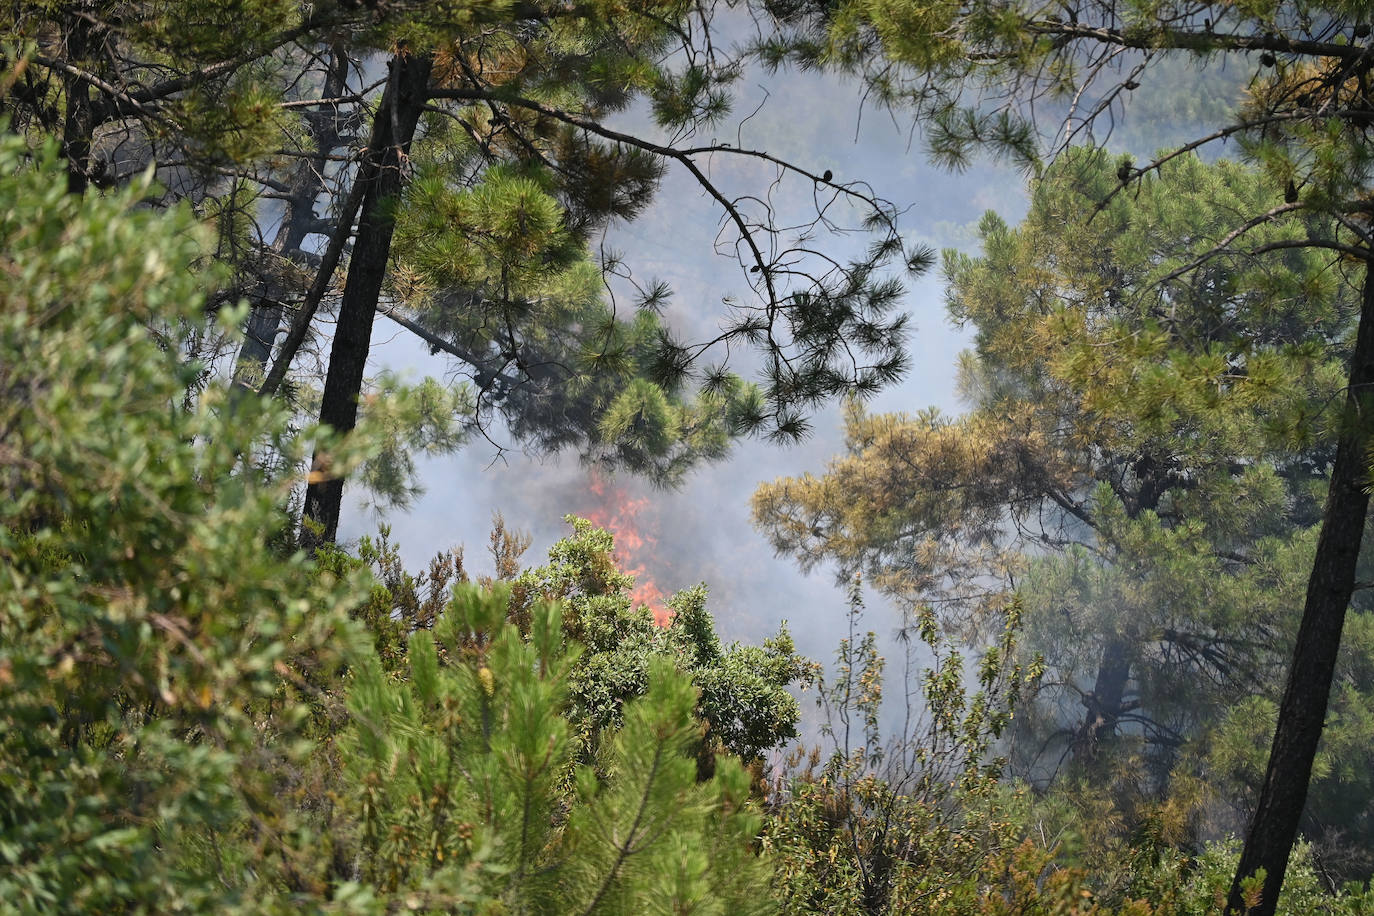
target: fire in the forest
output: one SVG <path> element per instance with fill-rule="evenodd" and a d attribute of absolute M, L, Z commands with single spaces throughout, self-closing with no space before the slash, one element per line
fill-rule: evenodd
<path fill-rule="evenodd" d="M 657 538 L 645 531 L 644 521 L 638 517 L 651 504 L 647 497 L 633 498 L 622 488 L 608 482 L 599 475 L 593 474 L 588 487 L 596 502 L 584 515 L 593 523 L 614 535 L 616 560 L 622 571 L 636 578 L 630 597 L 635 606 L 646 605 L 651 609 L 657 623 L 666 627 L 673 614 L 666 606 L 666 596 L 646 570 L 653 561 Z"/>

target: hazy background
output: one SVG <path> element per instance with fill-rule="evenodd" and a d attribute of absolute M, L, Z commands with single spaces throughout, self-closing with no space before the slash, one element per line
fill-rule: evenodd
<path fill-rule="evenodd" d="M 749 522 L 749 497 L 760 480 L 819 471 L 843 448 L 840 412 L 835 407 L 815 416 L 812 435 L 791 447 L 751 439 L 738 445 L 726 461 L 694 471 L 680 490 L 662 491 L 622 474 L 611 483 L 650 501 L 636 518 L 640 534 L 657 542 L 639 558 L 664 592 L 703 582 L 711 588 L 711 609 L 725 638 L 757 641 L 788 620 L 801 652 L 828 661 L 843 632 L 846 594 L 828 570 L 802 576 L 792 562 L 777 557 Z M 777 155 L 817 174 L 831 168 L 837 181 L 867 180 L 876 195 L 906 209 L 899 224 L 908 242 L 972 248 L 978 219 L 990 207 L 1014 222 L 1024 213 L 1023 179 L 1012 169 L 981 165 L 959 176 L 930 167 L 907 126 L 874 109 L 860 110 L 858 87 L 810 74 L 746 75 L 732 116 L 706 136 Z M 364 506 L 356 489 L 345 504 L 340 537 L 353 540 L 387 521 L 410 569 L 421 569 L 438 549 L 464 544 L 470 571 L 488 570 L 487 536 L 494 511 L 534 537 L 527 564 L 540 564 L 549 546 L 568 531 L 562 515 L 587 512 L 597 502 L 575 455 L 527 457 L 513 440 L 492 436 L 510 449 L 502 453 L 479 437 L 458 454 L 422 460 L 420 479 L 427 490 L 409 511 L 380 515 Z M 699 340 L 717 332 L 727 295 L 748 302 L 753 295 L 737 262 L 713 249 L 723 214 L 684 170 L 671 168 L 652 208 L 633 223 L 611 226 L 603 242 L 621 253 L 637 280 L 664 279 L 674 290 L 664 316 L 685 340 Z M 875 410 L 909 410 L 931 405 L 957 412 L 953 364 L 966 339 L 946 322 L 937 271 L 910 284 L 904 308 L 912 315 L 911 369 L 906 379 L 871 402 Z M 444 375 L 450 367 L 380 315 L 376 322 L 370 374 L 387 367 L 413 378 Z M 716 156 L 709 173 L 735 192 L 765 193 L 777 176 L 775 167 L 734 157 Z M 785 214 L 813 211 L 812 183 L 793 176 L 774 189 L 773 201 Z M 837 258 L 858 256 L 869 239 L 856 236 L 821 238 L 818 245 Z M 889 632 L 897 623 L 879 599 L 871 599 L 868 625 Z M 653 127 L 631 112 L 615 126 L 652 137 Z"/>
<path fill-rule="evenodd" d="M 680 490 L 661 492 L 623 474 L 612 483 L 650 501 L 636 519 L 640 535 L 657 542 L 638 558 L 664 592 L 705 581 L 712 593 L 710 607 L 725 638 L 757 641 L 787 620 L 801 652 L 828 662 L 845 628 L 846 592 L 827 569 L 803 576 L 790 561 L 777 558 L 749 522 L 749 497 L 760 480 L 825 470 L 827 461 L 844 449 L 840 413 L 834 406 L 814 417 L 811 437 L 792 447 L 751 440 L 738 444 L 727 461 L 695 470 Z M 985 161 L 958 175 L 929 166 L 913 127 L 874 107 L 863 108 L 858 85 L 813 74 L 753 72 L 741 79 L 733 114 L 696 142 L 714 139 L 775 154 L 817 174 L 831 168 L 837 181 L 866 180 L 876 195 L 905 210 L 899 223 L 907 242 L 976 251 L 976 223 L 989 208 L 1014 224 L 1026 210 L 1025 176 L 1014 169 Z M 526 565 L 541 564 L 550 545 L 569 530 L 561 518 L 569 512 L 584 514 L 597 503 L 575 455 L 535 457 L 522 454 L 516 442 L 493 433 L 504 452 L 478 437 L 459 454 L 422 460 L 419 475 L 426 490 L 411 510 L 380 515 L 364 507 L 356 489 L 346 502 L 339 536 L 352 540 L 387 521 L 409 567 L 418 570 L 440 549 L 463 544 L 471 572 L 488 570 L 487 536 L 494 511 L 534 537 Z M 652 208 L 632 223 L 611 226 L 601 244 L 620 253 L 638 281 L 667 280 L 674 293 L 664 315 L 684 340 L 700 340 L 717 332 L 725 296 L 751 302 L 748 276 L 732 256 L 714 251 L 723 214 L 683 169 L 671 167 Z M 931 405 L 957 413 L 954 364 L 969 338 L 946 321 L 939 269 L 909 284 L 904 307 L 911 317 L 911 368 L 905 379 L 870 402 L 874 411 L 914 410 Z M 1171 81 L 1190 89 L 1195 105 L 1157 98 L 1132 100 L 1137 116 L 1109 142 L 1135 146 L 1142 157 L 1214 113 L 1202 109 L 1234 99 L 1232 74 L 1184 68 Z M 795 176 L 774 187 L 775 167 L 721 154 L 710 163 L 710 174 L 730 192 L 768 194 L 784 215 L 814 213 L 813 184 Z M 370 373 L 389 368 L 409 377 L 444 376 L 453 369 L 380 315 L 376 323 Z M 861 253 L 866 236 L 822 237 L 818 244 L 837 260 Z M 867 626 L 887 636 L 899 622 L 882 600 L 870 595 Z M 616 119 L 613 125 L 651 139 L 662 139 L 639 111 Z"/>

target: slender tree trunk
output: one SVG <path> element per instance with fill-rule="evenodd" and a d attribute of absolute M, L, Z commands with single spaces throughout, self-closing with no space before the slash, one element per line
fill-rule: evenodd
<path fill-rule="evenodd" d="M 1125 700 L 1131 674 L 1132 662 L 1131 643 L 1119 634 L 1108 636 L 1103 648 L 1093 689 L 1081 699 L 1085 714 L 1074 739 L 1072 754 L 1077 762 L 1090 766 L 1098 760 L 1102 745 L 1114 736 L 1120 717 L 1125 710 Z M 1134 461 L 1134 472 L 1138 480 L 1134 498 L 1122 498 L 1128 517 L 1134 520 L 1146 511 L 1156 511 L 1160 500 L 1171 484 L 1166 470 L 1151 455 L 1143 455 Z"/>
<path fill-rule="evenodd" d="M 335 271 L 342 257 L 343 251 L 354 231 L 354 223 L 361 208 L 366 187 L 361 178 L 368 171 L 369 165 L 365 157 L 358 169 L 358 175 L 351 184 L 349 192 L 334 219 L 334 227 L 312 282 L 290 323 L 277 355 L 258 390 L 258 397 L 272 397 L 282 385 L 294 359 L 309 332 L 309 327 L 319 306 L 327 293 Z M 370 144 L 366 149 L 376 148 Z"/>
<path fill-rule="evenodd" d="M 1313 762 L 1322 732 L 1346 613 L 1354 588 L 1356 568 L 1370 498 L 1365 488 L 1371 411 L 1374 406 L 1374 268 L 1367 261 L 1356 346 L 1351 358 L 1345 417 L 1340 432 L 1321 529 L 1290 671 L 1281 703 L 1272 749 L 1255 814 L 1247 836 L 1227 904 L 1227 913 L 1246 913 L 1240 883 L 1262 869 L 1266 872 L 1260 905 L 1248 912 L 1257 916 L 1273 916 L 1306 800 Z"/>
<path fill-rule="evenodd" d="M 291 188 L 280 226 L 271 246 L 274 252 L 288 258 L 300 257 L 305 238 L 315 230 L 314 204 L 323 188 L 327 157 L 339 144 L 340 133 L 338 107 L 325 105 L 307 115 L 308 130 L 315 148 L 315 156 L 298 162 L 289 182 Z M 239 388 L 253 390 L 263 374 L 281 325 L 285 292 L 281 284 L 268 279 L 247 323 L 244 340 L 237 358 L 233 378 Z M 349 61 L 341 46 L 331 48 L 330 61 L 322 92 L 323 98 L 337 98 L 345 92 Z"/>
<path fill-rule="evenodd" d="M 84 80 L 72 74 L 65 74 L 62 81 L 65 98 L 65 115 L 63 123 L 62 154 L 66 164 L 68 192 L 82 196 L 90 183 L 90 157 L 94 128 L 94 112 L 90 97 L 90 88 Z M 67 16 L 63 31 L 64 53 L 67 60 L 76 65 L 85 66 L 90 53 L 94 35 L 92 21 L 84 16 L 72 14 Z M 81 11 L 88 12 L 83 3 Z"/>
<path fill-rule="evenodd" d="M 245 336 L 235 363 L 233 380 L 236 390 L 254 391 L 264 372 L 280 329 L 287 290 L 275 276 L 269 276 L 262 280 L 245 329 Z M 306 162 L 301 162 L 293 174 L 291 199 L 287 203 L 282 222 L 270 248 L 274 254 L 290 258 L 301 253 L 301 246 L 310 232 L 314 217 L 312 204 L 315 196 L 303 187 L 304 181 L 310 181 L 318 192 L 319 185 L 309 173 L 313 171 Z"/>
<path fill-rule="evenodd" d="M 375 314 L 388 265 L 394 226 L 393 202 L 403 188 L 403 164 L 427 97 L 432 58 L 428 55 L 414 56 L 402 52 L 391 59 L 388 83 L 376 116 L 372 142 L 359 180 L 365 183 L 365 194 L 332 345 L 328 372 L 322 397 L 320 421 L 342 435 L 354 429 Z M 302 540 L 309 546 L 336 539 L 344 479 L 328 473 L 328 459 L 317 450 L 313 466 L 323 472 L 307 487 Z"/>
<path fill-rule="evenodd" d="M 1081 699 L 1087 712 L 1075 738 L 1073 754 L 1075 760 L 1089 765 L 1097 760 L 1100 746 L 1114 735 L 1123 707 L 1131 670 L 1130 646 L 1123 640 L 1115 636 L 1105 644 L 1093 690 Z"/>

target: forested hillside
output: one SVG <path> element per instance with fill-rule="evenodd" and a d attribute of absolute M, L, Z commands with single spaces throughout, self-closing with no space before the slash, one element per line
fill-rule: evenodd
<path fill-rule="evenodd" d="M 1362 0 L 992 2 L 395 0 L 24 1 L 0 17 L 0 913 L 888 914 L 1102 916 L 1374 912 L 1374 561 L 1363 537 L 1374 478 L 1374 114 L 1372 17 Z M 602 481 L 634 478 L 672 489 L 751 439 L 782 450 L 841 409 L 843 451 L 809 474 L 744 464 L 756 529 L 711 532 L 740 549 L 761 537 L 803 575 L 837 578 L 850 596 L 831 610 L 844 635 L 831 658 L 805 658 L 787 625 L 757 644 L 734 640 L 707 582 L 664 596 L 647 582 L 622 517 L 566 518 L 565 537 L 533 556 L 522 518 L 494 518 L 485 562 L 448 543 L 415 545 L 431 562 L 408 570 L 402 528 L 342 541 L 345 484 L 383 508 L 424 501 L 424 456 L 486 447 L 577 458 Z M 988 211 L 967 248 L 936 253 L 909 225 L 918 200 L 885 200 L 862 173 L 748 141 L 747 83 L 803 73 L 850 87 L 921 140 L 905 152 L 956 172 L 991 158 L 1017 165 L 1025 218 Z M 680 328 L 672 290 L 607 241 L 662 200 L 682 178 L 719 224 L 707 251 L 736 291 Z M 938 275 L 948 317 L 970 341 L 957 366 L 961 411 L 872 408 L 926 352 L 911 322 L 911 281 Z M 375 369 L 383 322 L 444 365 L 422 381 Z M 776 621 L 783 608 L 729 609 Z"/>

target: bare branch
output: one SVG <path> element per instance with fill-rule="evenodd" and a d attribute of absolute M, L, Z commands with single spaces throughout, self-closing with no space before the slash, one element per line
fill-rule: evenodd
<path fill-rule="evenodd" d="M 291 363 L 308 333 L 309 326 L 320 303 L 327 292 L 362 203 L 368 183 L 362 178 L 367 165 L 364 161 L 339 214 L 334 231 L 331 235 L 314 280 L 293 320 L 277 357 L 257 392 L 260 397 L 270 397 L 277 391 L 286 375 Z"/>

